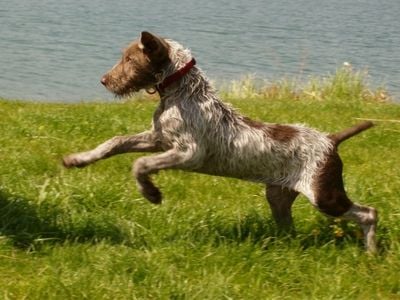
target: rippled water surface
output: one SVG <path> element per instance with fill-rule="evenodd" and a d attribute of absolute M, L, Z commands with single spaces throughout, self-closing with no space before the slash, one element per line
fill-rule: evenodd
<path fill-rule="evenodd" d="M 373 85 L 386 85 L 391 93 L 399 99 L 400 88 L 400 0 L 357 0 L 351 1 L 337 0 L 325 1 L 301 0 L 297 1 L 281 0 L 259 0 L 251 1 L 227 0 L 199 1 L 195 0 L 145 1 L 122 0 L 116 1 L 86 0 L 28 0 L 10 1 L 0 0 L 0 97 L 41 100 L 71 101 L 113 98 L 99 83 L 100 76 L 114 64 L 119 57 L 121 50 L 143 30 L 148 30 L 179 41 L 192 50 L 201 68 L 214 80 L 223 81 L 240 78 L 247 74 L 255 74 L 259 77 L 272 80 L 284 77 L 305 79 L 311 75 L 323 76 L 332 73 L 346 61 L 358 69 L 367 69 Z"/>

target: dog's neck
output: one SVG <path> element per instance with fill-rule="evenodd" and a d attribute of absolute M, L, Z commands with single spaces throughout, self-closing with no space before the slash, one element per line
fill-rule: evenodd
<path fill-rule="evenodd" d="M 164 93 L 166 88 L 179 81 L 195 66 L 196 62 L 197 61 L 193 58 L 181 68 L 172 74 L 168 76 L 159 84 L 157 84 L 155 88 L 159 93 L 161 95 Z"/>

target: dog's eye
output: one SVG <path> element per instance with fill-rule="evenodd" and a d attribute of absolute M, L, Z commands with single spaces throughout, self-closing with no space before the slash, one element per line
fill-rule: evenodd
<path fill-rule="evenodd" d="M 128 63 L 133 64 L 137 64 L 137 58 L 134 56 L 126 56 L 124 59 L 125 62 Z"/>

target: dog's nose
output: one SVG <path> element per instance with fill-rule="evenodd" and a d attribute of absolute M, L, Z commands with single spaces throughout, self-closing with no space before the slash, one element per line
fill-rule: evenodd
<path fill-rule="evenodd" d="M 103 76 L 100 81 L 103 85 L 106 85 L 107 81 L 107 80 L 106 76 Z"/>

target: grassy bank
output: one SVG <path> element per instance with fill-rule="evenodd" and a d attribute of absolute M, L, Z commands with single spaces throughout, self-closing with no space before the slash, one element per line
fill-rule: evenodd
<path fill-rule="evenodd" d="M 376 258 L 364 255 L 358 226 L 327 219 L 317 213 L 302 196 L 293 204 L 297 235 L 293 237 L 278 235 L 265 201 L 263 186 L 236 180 L 174 171 L 162 172 L 154 178 L 164 193 L 164 203 L 160 206 L 151 205 L 139 195 L 130 174 L 131 163 L 140 154 L 130 154 L 109 159 L 81 170 L 64 170 L 59 161 L 64 154 L 92 147 L 114 135 L 140 132 L 148 127 L 157 102 L 151 99 L 138 99 L 124 103 L 48 104 L 0 100 L 0 299 L 327 299 L 400 299 L 400 200 L 400 172 L 399 168 L 400 122 L 378 121 L 378 126 L 344 143 L 340 150 L 345 166 L 345 182 L 351 199 L 376 207 L 380 213 L 379 238 L 380 253 Z M 381 101 L 388 96 L 381 90 L 370 91 L 356 73 L 340 72 L 331 78 L 312 81 L 300 89 L 286 82 L 259 88 L 248 81 L 221 92 L 223 98 L 254 119 L 282 123 L 304 123 L 328 132 L 337 131 L 357 122 L 357 118 L 400 120 L 400 106 Z"/>

